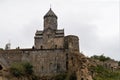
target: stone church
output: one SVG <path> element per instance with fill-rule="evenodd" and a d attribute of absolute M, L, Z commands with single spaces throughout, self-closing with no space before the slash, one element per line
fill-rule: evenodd
<path fill-rule="evenodd" d="M 18 49 L 0 50 L 0 80 L 13 80 L 8 78 L 4 76 L 7 71 L 12 63 L 20 62 L 22 61 L 26 61 L 30 62 L 33 66 L 35 74 L 41 77 L 46 76 L 49 78 L 45 80 L 50 80 L 49 77 L 63 73 L 73 73 L 77 76 L 77 80 L 92 80 L 92 79 L 87 67 L 88 63 L 88 61 L 86 57 L 82 54 L 79 51 L 79 39 L 77 36 L 73 35 L 69 35 L 65 36 L 64 31 L 64 29 L 57 29 L 58 26 L 57 19 L 58 18 L 51 8 L 50 9 L 44 16 L 44 29 L 42 30 L 37 30 L 35 34 L 34 41 L 34 45 L 32 48 L 26 49 Z"/>

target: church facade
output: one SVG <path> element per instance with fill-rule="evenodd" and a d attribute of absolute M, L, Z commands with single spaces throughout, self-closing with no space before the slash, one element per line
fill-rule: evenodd
<path fill-rule="evenodd" d="M 64 29 L 57 29 L 57 18 L 58 18 L 54 12 L 53 12 L 51 8 L 50 9 L 45 15 L 44 18 L 44 29 L 42 30 L 37 30 L 35 34 L 34 40 L 34 44 L 33 48 L 27 49 L 16 49 L 4 50 L 0 50 L 0 66 L 2 67 L 0 71 L 1 72 L 0 76 L 2 76 L 2 73 L 8 69 L 12 63 L 24 61 L 30 62 L 33 66 L 35 74 L 42 77 L 43 76 L 51 76 L 63 73 L 72 72 L 70 73 L 75 73 L 77 77 L 77 80 L 92 80 L 92 79 L 87 68 L 87 60 L 84 55 L 82 55 L 79 51 L 79 39 L 77 36 L 73 35 L 71 35 L 65 36 L 64 31 Z M 10 80 L 4 77 L 5 78 L 1 80 Z"/>

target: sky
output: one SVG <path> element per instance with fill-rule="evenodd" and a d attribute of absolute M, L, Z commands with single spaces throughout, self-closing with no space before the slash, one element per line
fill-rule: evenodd
<path fill-rule="evenodd" d="M 119 22 L 120 17 L 119 8 L 120 10 L 119 0 L 0 0 L 0 48 L 5 48 L 5 43 L 6 45 L 9 41 L 11 44 L 11 48 L 15 48 L 19 46 L 21 48 L 31 48 L 34 44 L 34 37 L 36 30 L 42 30 L 43 28 L 43 16 L 47 13 L 50 8 L 50 4 L 52 9 L 58 17 L 58 29 L 64 29 L 65 31 L 65 35 L 75 35 L 79 37 L 80 48 L 80 52 L 87 56 L 97 55 L 101 55 L 103 54 L 116 60 L 120 60 L 120 50 L 119 25 L 120 27 Z"/>

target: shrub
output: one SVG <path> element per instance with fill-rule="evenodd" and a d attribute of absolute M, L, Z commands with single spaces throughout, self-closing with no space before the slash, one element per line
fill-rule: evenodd
<path fill-rule="evenodd" d="M 13 76 L 19 78 L 25 76 L 23 77 L 27 77 L 30 78 L 28 77 L 33 75 L 33 67 L 30 63 L 26 62 L 16 62 L 18 63 L 13 63 L 10 68 L 10 71 Z"/>
<path fill-rule="evenodd" d="M 22 65 L 18 63 L 13 63 L 10 68 L 10 72 L 11 72 L 13 76 L 18 77 L 22 77 L 20 76 L 24 75 L 24 69 Z"/>

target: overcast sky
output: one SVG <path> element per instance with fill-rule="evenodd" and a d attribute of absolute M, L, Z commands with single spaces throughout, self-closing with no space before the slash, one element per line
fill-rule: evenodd
<path fill-rule="evenodd" d="M 20 46 L 20 48 L 31 48 L 34 44 L 34 35 L 36 31 L 36 30 L 40 30 L 43 29 L 43 17 L 47 12 L 49 9 L 51 4 L 52 9 L 56 14 L 58 17 L 58 28 L 61 29 L 65 29 L 65 35 L 75 35 L 79 36 L 80 47 L 80 51 L 84 53 L 87 56 L 96 55 L 94 54 L 99 55 L 103 54 L 117 60 L 120 60 L 120 56 L 119 29 L 119 17 L 120 19 L 119 12 L 119 0 L 0 0 L 0 48 L 4 48 L 6 43 L 10 41 L 12 49 L 17 47 Z"/>

